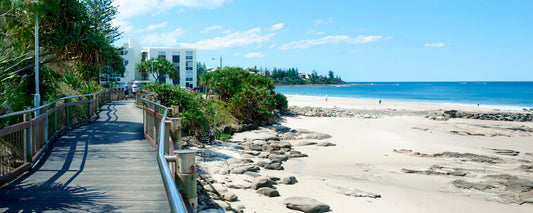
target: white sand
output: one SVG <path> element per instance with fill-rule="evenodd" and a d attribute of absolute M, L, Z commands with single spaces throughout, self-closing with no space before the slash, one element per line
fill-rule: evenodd
<path fill-rule="evenodd" d="M 306 158 L 291 159 L 284 164 L 285 170 L 281 171 L 261 170 L 261 174 L 279 177 L 295 176 L 299 182 L 294 185 L 276 185 L 282 197 L 270 198 L 256 194 L 253 190 L 229 190 L 239 195 L 239 201 L 231 204 L 235 206 L 242 204 L 246 206 L 245 212 L 296 212 L 286 208 L 282 203 L 283 199 L 292 196 L 308 196 L 330 205 L 333 212 L 532 212 L 533 204 L 502 203 L 497 196 L 473 190 L 461 190 L 451 185 L 452 180 L 464 178 L 470 181 L 482 181 L 484 176 L 490 174 L 510 174 L 533 181 L 533 173 L 517 169 L 521 164 L 533 165 L 522 160 L 533 160 L 533 156 L 524 153 L 533 153 L 532 132 L 514 131 L 504 128 L 515 127 L 533 128 L 532 122 L 513 122 L 454 119 L 446 121 L 435 121 L 419 116 L 387 116 L 374 119 L 346 118 L 319 118 L 298 116 L 288 117 L 282 125 L 296 129 L 305 129 L 330 134 L 332 138 L 324 140 L 338 144 L 334 147 L 298 146 L 293 148 L 310 156 Z M 327 107 L 333 107 L 383 110 L 388 109 L 422 110 L 441 109 L 466 109 L 470 111 L 491 111 L 491 109 L 478 108 L 474 106 L 469 108 L 384 102 L 380 105 L 374 100 L 366 100 L 342 98 L 328 98 Z M 497 164 L 478 163 L 449 158 L 426 158 L 393 152 L 394 149 L 408 149 L 418 152 L 432 154 L 446 151 L 476 154 L 499 157 L 505 161 Z M 439 175 L 409 174 L 402 172 L 402 168 L 426 170 L 433 165 L 438 165 L 453 168 L 462 168 L 469 172 L 466 177 Z M 288 96 L 289 105 L 326 107 L 324 97 Z M 354 188 L 362 191 L 381 195 L 381 198 L 352 197 L 339 193 L 339 188 Z M 495 132 L 508 136 L 468 136 L 451 133 L 457 131 L 489 134 Z M 518 156 L 497 155 L 491 149 L 509 149 L 521 152 Z"/>

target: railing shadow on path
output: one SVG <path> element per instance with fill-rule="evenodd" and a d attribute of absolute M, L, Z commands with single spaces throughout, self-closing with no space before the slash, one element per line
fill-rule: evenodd
<path fill-rule="evenodd" d="M 26 173 L 10 184 L 0 189 L 0 212 L 29 212 L 60 211 L 65 212 L 82 210 L 83 211 L 107 212 L 122 211 L 133 205 L 129 202 L 122 202 L 111 204 L 108 199 L 118 199 L 115 193 L 109 193 L 109 188 L 117 187 L 117 190 L 121 191 L 120 187 L 130 187 L 127 180 L 125 185 L 109 185 L 105 182 L 121 182 L 120 177 L 106 180 L 107 172 L 114 170 L 127 170 L 126 164 L 118 163 L 120 159 L 130 160 L 129 163 L 142 163 L 143 159 L 137 159 L 123 153 L 129 153 L 153 151 L 148 145 L 149 149 L 143 148 L 139 149 L 131 146 L 137 146 L 135 142 L 143 139 L 143 123 L 124 121 L 118 121 L 117 106 L 127 103 L 115 102 L 102 106 L 100 113 L 100 119 L 71 131 L 49 146 L 47 151 L 30 172 Z M 113 155 L 113 162 L 109 162 L 109 155 Z M 157 170 L 157 166 L 154 162 L 154 170 Z M 88 172 L 89 176 L 81 172 Z"/>

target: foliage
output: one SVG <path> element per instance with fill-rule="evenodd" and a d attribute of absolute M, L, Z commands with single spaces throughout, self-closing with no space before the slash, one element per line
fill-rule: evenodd
<path fill-rule="evenodd" d="M 219 94 L 221 100 L 228 103 L 230 107 L 233 116 L 244 122 L 254 122 L 259 123 L 269 121 L 273 116 L 272 111 L 276 109 L 282 110 L 286 109 L 286 99 L 283 99 L 281 94 L 277 94 L 273 91 L 274 85 L 270 79 L 266 77 L 252 74 L 237 67 L 225 67 L 225 68 L 202 75 L 200 80 L 201 84 L 215 91 Z"/>
<path fill-rule="evenodd" d="M 339 77 L 335 77 L 333 71 L 328 71 L 328 77 L 324 77 L 320 75 L 319 76 L 315 70 L 311 73 L 306 73 L 301 75 L 296 68 L 290 68 L 286 70 L 284 69 L 278 69 L 274 68 L 273 72 L 266 71 L 272 80 L 276 85 L 294 85 L 317 84 L 342 84 L 346 83 Z"/>
<path fill-rule="evenodd" d="M 61 90 L 70 91 L 65 86 L 71 85 L 79 92 L 95 91 L 99 87 L 93 82 L 104 67 L 116 74 L 122 74 L 125 69 L 118 49 L 111 45 L 121 35 L 117 27 L 112 27 L 111 22 L 115 17 L 117 13 L 116 7 L 112 6 L 112 0 L 42 0 L 38 1 L 16 0 L 0 0 L 0 53 L 0 114 L 20 110 L 25 106 L 32 106 L 34 90 L 35 66 L 34 27 L 37 16 L 39 23 L 40 92 L 43 100 L 51 100 L 60 96 Z M 82 83 L 77 82 L 72 78 L 81 78 Z M 62 77 L 65 73 L 68 77 Z M 70 83 L 62 83 L 66 80 Z"/>
<path fill-rule="evenodd" d="M 179 80 L 179 73 L 176 67 L 174 67 L 173 63 L 164 58 L 152 58 L 150 59 L 140 63 L 136 67 L 139 72 L 147 73 L 151 74 L 153 78 L 157 80 L 161 75 L 165 75 L 168 74 L 173 78 L 177 80 Z"/>

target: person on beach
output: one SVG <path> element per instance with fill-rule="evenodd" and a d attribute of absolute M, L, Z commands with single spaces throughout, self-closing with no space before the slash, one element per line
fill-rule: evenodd
<path fill-rule="evenodd" d="M 136 99 L 136 95 L 138 87 L 136 84 L 133 84 L 132 87 L 132 98 L 135 99 Z"/>
<path fill-rule="evenodd" d="M 127 101 L 129 94 L 129 87 L 127 83 L 126 83 L 124 87 L 125 100 L 126 99 Z"/>
<path fill-rule="evenodd" d="M 380 105 L 382 102 L 382 100 L 380 98 L 378 102 Z"/>

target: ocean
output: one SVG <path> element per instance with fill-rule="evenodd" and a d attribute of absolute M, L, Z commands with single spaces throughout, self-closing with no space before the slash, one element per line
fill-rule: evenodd
<path fill-rule="evenodd" d="M 321 96 L 372 99 L 381 99 L 384 101 L 392 101 L 439 105 L 462 106 L 475 106 L 479 103 L 481 107 L 485 108 L 514 110 L 533 109 L 533 82 L 492 82 L 487 82 L 348 82 L 348 84 L 356 84 L 345 86 L 300 86 L 276 87 L 274 91 L 289 95 Z"/>

